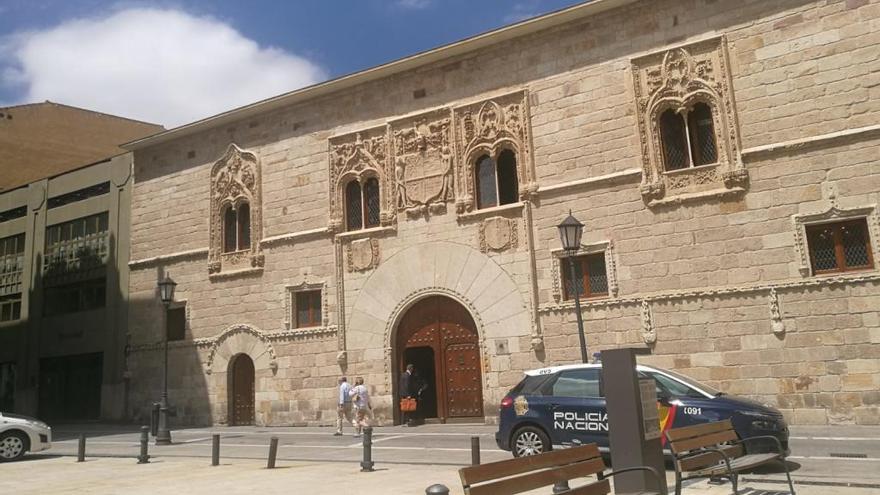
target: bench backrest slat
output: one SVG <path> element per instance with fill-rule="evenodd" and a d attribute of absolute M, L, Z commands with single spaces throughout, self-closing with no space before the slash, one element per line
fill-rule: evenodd
<path fill-rule="evenodd" d="M 595 482 L 571 489 L 564 495 L 606 495 L 610 493 L 611 489 L 610 483 L 608 479 Z"/>
<path fill-rule="evenodd" d="M 603 471 L 605 467 L 603 460 L 599 457 L 550 469 L 529 472 L 528 474 L 506 478 L 496 481 L 482 484 L 478 486 L 465 486 L 465 495 L 496 495 L 500 494 L 511 495 L 549 486 L 555 482 L 588 476 Z"/>
<path fill-rule="evenodd" d="M 706 453 L 697 455 L 676 461 L 680 471 L 692 471 L 716 464 L 722 461 L 723 457 L 718 452 L 708 452 Z M 741 445 L 729 445 L 719 447 L 729 458 L 733 459 L 741 456 L 743 452 Z"/>
<path fill-rule="evenodd" d="M 459 471 L 462 483 L 465 487 L 486 481 L 502 478 L 531 471 L 539 470 L 591 459 L 600 458 L 600 453 L 595 443 L 568 449 L 556 450 L 539 455 L 523 457 L 463 468 Z M 603 464 L 597 472 L 605 468 Z"/>
<path fill-rule="evenodd" d="M 671 442 L 670 445 L 672 452 L 676 454 L 703 447 L 712 446 L 725 442 L 737 440 L 738 438 L 734 430 L 731 430 L 719 432 L 697 437 Z"/>
<path fill-rule="evenodd" d="M 732 429 L 732 425 L 729 419 L 721 421 L 712 422 L 695 425 L 676 428 L 671 429 L 666 432 L 667 437 L 669 441 L 675 441 L 715 433 Z"/>

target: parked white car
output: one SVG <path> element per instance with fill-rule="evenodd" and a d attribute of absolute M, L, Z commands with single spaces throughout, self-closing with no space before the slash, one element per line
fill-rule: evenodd
<path fill-rule="evenodd" d="M 45 423 L 34 418 L 8 413 L 0 412 L 0 462 L 13 461 L 19 459 L 27 452 L 37 452 L 49 449 L 51 445 L 51 428 Z"/>

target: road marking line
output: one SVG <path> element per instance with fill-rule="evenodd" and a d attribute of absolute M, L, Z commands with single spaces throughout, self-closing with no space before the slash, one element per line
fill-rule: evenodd
<path fill-rule="evenodd" d="M 837 441 L 880 441 L 880 438 L 876 437 L 828 437 L 806 436 L 791 436 L 789 440 L 814 440 Z"/>
<path fill-rule="evenodd" d="M 179 441 L 175 441 L 174 444 L 188 444 L 200 442 L 210 440 L 213 438 L 209 437 L 201 437 L 203 438 L 198 438 L 189 440 Z"/>
<path fill-rule="evenodd" d="M 130 442 L 112 441 L 104 441 L 88 440 L 88 445 L 93 445 L 97 444 L 102 445 L 139 445 L 139 442 Z M 52 444 L 69 444 L 78 443 L 78 440 L 66 440 L 62 441 L 53 441 Z"/>
<path fill-rule="evenodd" d="M 224 431 L 204 430 L 174 430 L 173 434 L 203 434 L 208 433 L 225 435 L 223 434 L 283 435 L 289 435 L 293 436 L 297 435 L 310 436 L 333 436 L 332 431 L 328 430 L 327 432 L 251 432 L 235 430 Z M 374 429 L 374 439 L 380 435 L 390 435 L 406 437 L 414 436 L 465 436 L 469 437 L 473 436 L 490 437 L 494 437 L 494 433 L 447 433 L 427 432 L 423 433 L 415 432 L 411 433 L 407 432 L 390 432 L 378 434 Z"/>
<path fill-rule="evenodd" d="M 830 460 L 847 462 L 852 461 L 875 461 L 880 462 L 880 458 L 846 458 L 826 456 L 788 456 L 787 459 L 794 459 L 817 460 Z"/>

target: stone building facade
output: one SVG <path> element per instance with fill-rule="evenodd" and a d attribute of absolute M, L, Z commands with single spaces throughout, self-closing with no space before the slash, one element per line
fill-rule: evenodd
<path fill-rule="evenodd" d="M 143 415 L 161 388 L 162 311 L 155 283 L 168 272 L 178 283 L 177 306 L 185 308 L 186 334 L 171 345 L 169 394 L 184 423 L 305 424 L 335 419 L 335 381 L 340 374 L 365 376 L 380 421 L 397 422 L 396 380 L 405 362 L 415 362 L 429 386 L 428 415 L 494 419 L 500 399 L 526 369 L 578 361 L 579 351 L 570 283 L 555 227 L 570 211 L 587 226 L 576 265 L 586 297 L 582 309 L 590 352 L 622 346 L 651 346 L 646 362 L 672 368 L 724 390 L 777 405 L 795 423 L 880 423 L 880 275 L 877 271 L 880 191 L 880 2 L 863 0 L 817 1 L 598 0 L 194 123 L 126 145 L 134 152 L 130 297 L 132 415 Z"/>

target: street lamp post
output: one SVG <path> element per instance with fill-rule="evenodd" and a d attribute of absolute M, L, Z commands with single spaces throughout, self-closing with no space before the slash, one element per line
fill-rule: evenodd
<path fill-rule="evenodd" d="M 570 268 L 570 281 L 575 299 L 575 308 L 579 334 L 581 358 L 583 363 L 588 363 L 586 343 L 579 299 L 580 295 L 580 291 L 576 279 L 576 273 L 574 263 L 574 257 L 580 249 L 581 241 L 584 225 L 571 215 L 571 210 L 568 216 L 557 226 L 559 233 L 562 246 L 567 256 L 568 263 Z M 561 494 L 570 491 L 570 487 L 567 480 L 563 480 L 554 484 L 552 494 Z"/>
<path fill-rule="evenodd" d="M 563 249 L 566 253 L 570 271 L 570 282 L 574 294 L 576 315 L 579 335 L 581 356 L 583 363 L 588 363 L 588 357 L 582 316 L 580 302 L 580 291 L 575 268 L 574 257 L 580 249 L 582 236 L 584 225 L 571 215 L 571 210 L 568 217 L 561 223 L 557 226 L 559 233 Z"/>
<path fill-rule="evenodd" d="M 163 331 L 164 336 L 163 340 L 164 344 L 163 369 L 163 389 L 160 402 L 158 430 L 155 441 L 156 445 L 170 445 L 172 442 L 170 430 L 168 428 L 168 344 L 167 319 L 169 305 L 173 301 L 176 284 L 166 272 L 165 279 L 158 283 L 160 298 L 164 306 Z"/>

